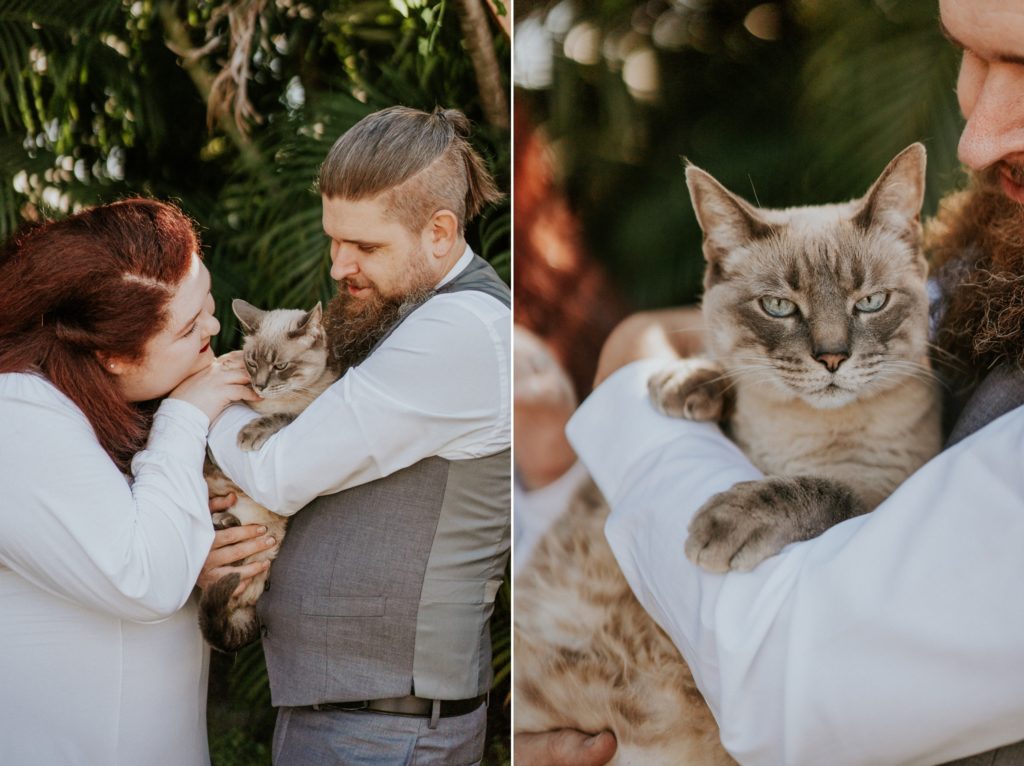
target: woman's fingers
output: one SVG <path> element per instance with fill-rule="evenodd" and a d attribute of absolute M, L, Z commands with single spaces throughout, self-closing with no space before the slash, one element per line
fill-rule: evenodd
<path fill-rule="evenodd" d="M 269 566 L 269 562 L 259 562 L 238 566 L 233 565 L 249 556 L 266 550 L 276 545 L 276 541 L 272 536 L 266 535 L 266 529 L 258 525 L 247 525 L 218 531 L 197 582 L 200 588 L 204 589 L 228 574 L 239 573 L 244 583 L 253 576 Z"/>
<path fill-rule="evenodd" d="M 208 558 L 208 562 L 214 567 L 230 565 L 242 560 L 249 556 L 263 551 L 274 546 L 277 541 L 271 537 L 260 537 L 230 545 L 213 550 Z"/>
<path fill-rule="evenodd" d="M 212 549 L 218 549 L 256 537 L 266 532 L 266 527 L 261 525 L 253 524 L 249 524 L 240 526 L 230 527 L 216 531 Z"/>
<path fill-rule="evenodd" d="M 222 355 L 216 359 L 225 366 L 242 366 L 244 361 L 243 350 L 233 350 Z"/>
<path fill-rule="evenodd" d="M 238 573 L 241 577 L 239 584 L 233 593 L 233 596 L 239 596 L 249 584 L 252 578 L 268 569 L 270 565 L 270 561 L 261 561 L 238 567 L 233 567 L 229 570 L 234 573 Z"/>
<path fill-rule="evenodd" d="M 262 397 L 255 392 L 247 382 L 245 385 L 240 385 L 235 387 L 238 398 L 248 401 L 262 401 Z"/>
<path fill-rule="evenodd" d="M 243 527 L 234 527 L 216 532 L 214 543 L 204 569 L 213 569 L 233 564 L 249 556 L 274 546 L 277 542 L 273 537 L 263 536 L 267 529 L 254 525 L 247 525 Z M 255 531 L 262 528 L 263 532 Z"/>
<path fill-rule="evenodd" d="M 237 501 L 237 497 L 234 492 L 223 495 L 210 497 L 208 503 L 210 512 L 215 513 L 229 510 Z"/>

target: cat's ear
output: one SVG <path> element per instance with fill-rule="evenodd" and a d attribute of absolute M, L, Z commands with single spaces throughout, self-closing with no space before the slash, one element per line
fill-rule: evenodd
<path fill-rule="evenodd" d="M 241 299 L 234 299 L 232 302 L 232 310 L 247 334 L 252 334 L 257 330 L 262 319 L 268 312 L 262 310 Z"/>
<path fill-rule="evenodd" d="M 920 213 L 923 202 L 925 187 L 926 151 L 922 143 L 915 143 L 898 154 L 888 165 L 864 197 L 855 206 L 856 212 L 852 220 L 866 230 L 872 227 L 880 227 L 888 230 L 912 244 L 916 244 L 920 236 Z"/>
<path fill-rule="evenodd" d="M 769 235 L 774 231 L 774 227 L 764 219 L 756 208 L 728 190 L 709 174 L 690 163 L 686 168 L 686 179 L 697 220 L 704 234 L 703 252 L 710 266 L 717 266 L 720 260 L 736 249 L 756 239 Z"/>
<path fill-rule="evenodd" d="M 322 325 L 322 302 L 318 302 L 312 309 L 308 311 L 298 323 L 295 329 L 295 333 L 303 334 L 312 329 L 319 329 Z"/>
<path fill-rule="evenodd" d="M 294 328 L 288 332 L 288 337 L 292 339 L 300 338 L 306 336 L 310 338 L 314 347 L 318 345 L 323 341 L 324 335 L 322 320 L 322 303 L 318 302 L 314 308 L 306 312 L 298 322 Z"/>

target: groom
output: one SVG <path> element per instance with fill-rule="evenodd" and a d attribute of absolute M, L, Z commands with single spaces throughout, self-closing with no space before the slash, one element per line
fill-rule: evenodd
<path fill-rule="evenodd" d="M 493 269 L 466 246 L 464 224 L 500 196 L 480 157 L 468 143 L 469 122 L 459 111 L 436 109 L 432 114 L 396 106 L 365 117 L 335 143 L 321 169 L 319 184 L 337 294 L 326 312 L 329 342 L 343 376 L 302 414 L 255 453 L 236 448 L 236 433 L 255 416 L 247 407 L 231 408 L 212 428 L 209 445 L 222 469 L 259 503 L 293 518 L 259 608 L 273 703 L 279 710 L 272 753 L 276 765 L 425 763 L 468 764 L 482 760 L 491 662 L 488 622 L 508 556 L 510 517 L 510 293 Z"/>

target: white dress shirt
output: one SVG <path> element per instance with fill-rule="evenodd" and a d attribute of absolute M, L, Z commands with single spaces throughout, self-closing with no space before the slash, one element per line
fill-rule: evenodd
<path fill-rule="evenodd" d="M 494 454 L 508 448 L 511 439 L 510 310 L 499 301 L 483 293 L 469 290 L 436 295 L 414 310 L 364 362 L 346 372 L 289 425 L 273 436 L 257 451 L 241 451 L 236 444 L 237 432 L 258 415 L 244 405 L 232 405 L 216 420 L 210 434 L 210 447 L 218 464 L 252 499 L 281 514 L 290 515 L 318 497 L 382 478 L 432 455 L 456 461 Z M 438 285 L 443 286 L 469 265 L 473 255 L 468 246 L 465 253 Z"/>
<path fill-rule="evenodd" d="M 208 417 L 188 403 L 166 399 L 156 414 L 146 449 L 134 457 L 130 482 L 104 452 L 83 412 L 46 380 L 30 374 L 2 374 L 0 384 L 0 764 L 198 766 L 208 763 L 205 709 L 208 652 L 198 630 L 196 606 L 190 595 L 213 539 L 202 469 Z"/>
<path fill-rule="evenodd" d="M 723 744 L 742 764 L 830 766 L 849 764 L 935 764 L 1024 739 L 1024 469 L 1024 408 L 1009 413 L 930 461 L 872 513 L 840 524 L 816 539 L 791 545 L 749 573 L 712 574 L 695 567 L 682 554 L 689 521 L 706 499 L 740 481 L 760 478 L 760 474 L 715 426 L 661 417 L 648 403 L 646 380 L 662 363 L 647 361 L 627 366 L 608 379 L 582 406 L 568 427 L 569 438 L 612 506 L 606 534 L 633 592 L 682 651 L 721 728 Z"/>

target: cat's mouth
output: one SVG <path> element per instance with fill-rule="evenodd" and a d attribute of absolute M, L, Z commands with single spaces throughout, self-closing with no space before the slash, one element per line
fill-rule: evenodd
<path fill-rule="evenodd" d="M 802 398 L 814 407 L 826 409 L 836 408 L 846 405 L 857 398 L 857 392 L 840 384 L 835 379 L 825 384 L 803 394 Z"/>

